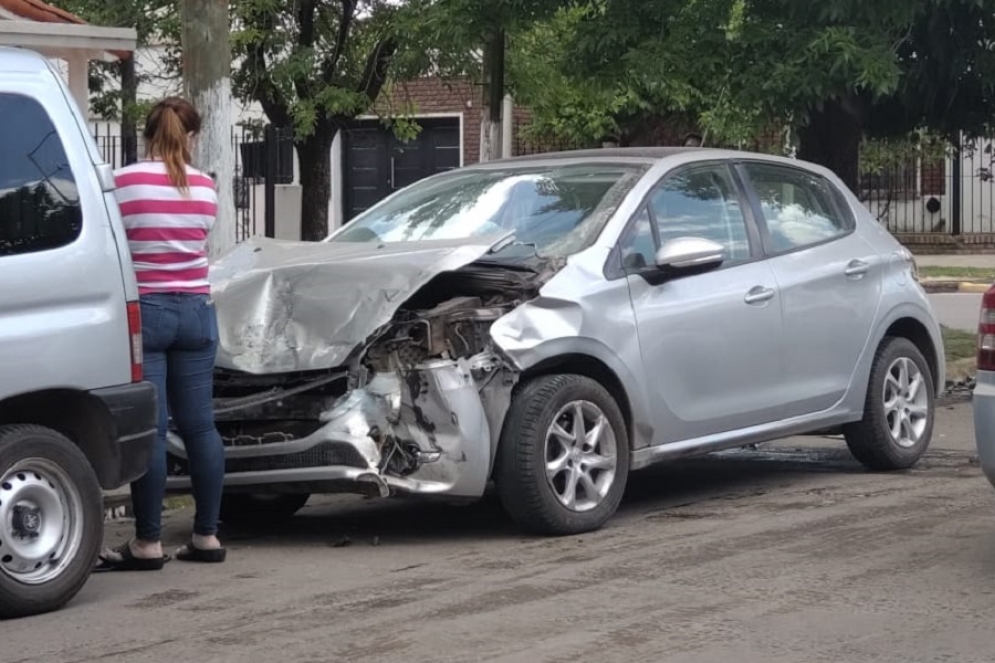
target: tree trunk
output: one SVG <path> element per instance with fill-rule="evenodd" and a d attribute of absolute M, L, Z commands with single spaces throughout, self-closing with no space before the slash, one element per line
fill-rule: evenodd
<path fill-rule="evenodd" d="M 505 85 L 504 81 L 505 35 L 503 30 L 497 29 L 487 39 L 484 46 L 483 65 L 483 80 L 479 162 L 486 162 L 509 155 L 502 155 L 502 116 Z"/>
<path fill-rule="evenodd" d="M 864 131 L 864 115 L 859 100 L 851 97 L 845 97 L 841 99 L 827 101 L 821 110 L 813 110 L 810 114 L 809 124 L 799 131 L 799 144 L 798 158 L 830 168 L 851 190 L 857 192 L 859 184 L 859 150 Z"/>
<path fill-rule="evenodd" d="M 136 115 L 138 83 L 134 54 L 129 57 L 119 61 L 119 70 L 121 82 L 121 128 L 122 140 L 121 151 L 122 165 L 129 165 L 138 162 L 137 120 Z"/>
<path fill-rule="evenodd" d="M 215 256 L 226 252 L 235 244 L 236 237 L 235 212 L 233 196 L 234 170 L 234 153 L 231 136 L 232 105 L 230 80 L 231 62 L 228 4 L 227 0 L 181 0 L 183 70 L 186 95 L 203 116 L 202 131 L 197 141 L 193 160 L 196 167 L 211 174 L 217 186 L 219 204 L 217 221 L 211 236 L 211 255 Z"/>
<path fill-rule="evenodd" d="M 302 192 L 301 224 L 302 240 L 307 241 L 320 241 L 329 234 L 329 205 L 331 197 L 331 148 L 336 131 L 319 131 L 296 144 L 298 154 Z"/>

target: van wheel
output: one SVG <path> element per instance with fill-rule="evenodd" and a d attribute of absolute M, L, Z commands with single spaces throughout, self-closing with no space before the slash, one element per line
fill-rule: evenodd
<path fill-rule="evenodd" d="M 517 391 L 504 423 L 496 472 L 498 490 L 505 511 L 524 530 L 545 535 L 569 535 L 597 530 L 616 512 L 625 489 L 629 467 L 629 448 L 625 422 L 617 403 L 603 387 L 591 379 L 575 375 L 553 375 L 536 378 Z"/>
<path fill-rule="evenodd" d="M 264 523 L 278 522 L 292 518 L 306 503 L 310 497 L 308 493 L 292 494 L 263 494 L 241 493 L 225 493 L 222 499 L 220 518 L 222 522 L 240 525 L 249 525 L 257 522 Z"/>
<path fill-rule="evenodd" d="M 32 425 L 0 425 L 0 618 L 22 617 L 56 610 L 75 597 L 87 580 L 96 564 L 103 537 L 103 514 L 101 490 L 93 469 L 84 454 L 65 436 L 48 428 Z"/>
<path fill-rule="evenodd" d="M 928 363 L 917 347 L 905 338 L 889 337 L 884 340 L 878 350 L 872 367 L 863 419 L 844 428 L 845 439 L 854 457 L 868 468 L 875 471 L 889 471 L 907 469 L 915 465 L 926 451 L 931 439 L 934 420 L 934 382 Z"/>

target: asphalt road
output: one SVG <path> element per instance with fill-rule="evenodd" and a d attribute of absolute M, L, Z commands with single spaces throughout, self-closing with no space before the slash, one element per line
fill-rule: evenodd
<path fill-rule="evenodd" d="M 951 328 L 972 332 L 976 332 L 980 310 L 982 295 L 971 293 L 951 293 L 947 294 L 933 294 L 929 296 L 941 323 Z"/>
<path fill-rule="evenodd" d="M 59 613 L 0 624 L 0 661 L 54 663 L 176 661 L 322 663 L 367 660 L 379 663 L 562 662 L 566 661 L 700 663 L 734 660 L 744 663 L 918 663 L 946 661 L 987 663 L 993 659 L 991 617 L 995 612 L 995 493 L 974 464 L 970 404 L 940 410 L 933 449 L 916 471 L 886 475 L 867 474 L 849 458 L 838 441 L 815 438 L 791 440 L 759 452 L 746 451 L 653 469 L 634 476 L 620 513 L 604 530 L 587 536 L 547 539 L 520 536 L 491 502 L 469 507 L 346 498 L 317 498 L 288 524 L 256 532 L 223 532 L 231 549 L 228 564 L 210 567 L 171 562 L 162 573 L 96 575 L 72 604 Z M 169 545 L 183 544 L 192 515 L 187 509 L 167 516 Z M 110 526 L 109 543 L 127 537 L 127 523 Z"/>

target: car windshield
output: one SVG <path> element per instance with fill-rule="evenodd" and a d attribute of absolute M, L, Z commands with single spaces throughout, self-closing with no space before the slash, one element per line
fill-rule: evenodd
<path fill-rule="evenodd" d="M 461 170 L 416 183 L 363 213 L 326 240 L 332 242 L 411 242 L 460 239 L 513 233 L 515 243 L 533 245 L 539 254 L 562 256 L 570 255 L 590 245 L 633 185 L 649 167 L 637 164 L 588 163 L 576 165 Z"/>

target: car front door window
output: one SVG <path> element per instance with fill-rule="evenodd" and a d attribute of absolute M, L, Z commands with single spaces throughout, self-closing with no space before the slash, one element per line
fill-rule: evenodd
<path fill-rule="evenodd" d="M 725 260 L 727 264 L 741 262 L 750 258 L 751 252 L 746 220 L 728 170 L 723 166 L 708 165 L 688 168 L 672 174 L 663 181 L 650 199 L 649 206 L 658 229 L 661 245 L 678 238 L 687 237 L 705 238 L 725 247 Z"/>

